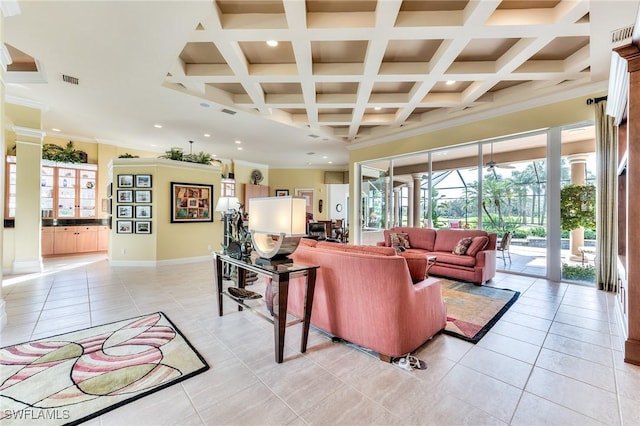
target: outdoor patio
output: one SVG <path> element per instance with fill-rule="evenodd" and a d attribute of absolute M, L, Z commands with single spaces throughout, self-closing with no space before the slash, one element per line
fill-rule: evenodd
<path fill-rule="evenodd" d="M 496 267 L 498 271 L 510 272 L 529 275 L 542 276 L 546 276 L 546 248 L 526 246 L 524 245 L 510 244 L 511 263 L 505 253 L 505 261 L 501 258 L 501 253 L 497 253 Z M 570 259 L 571 255 L 569 250 L 561 250 L 562 264 L 566 263 L 576 266 L 582 266 L 582 260 L 574 260 Z M 587 254 L 585 256 L 584 266 L 590 265 L 594 265 L 593 255 Z M 584 281 L 579 282 L 584 283 Z"/>

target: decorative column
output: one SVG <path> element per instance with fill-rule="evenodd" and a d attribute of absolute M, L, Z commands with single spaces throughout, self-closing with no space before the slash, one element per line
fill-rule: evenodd
<path fill-rule="evenodd" d="M 43 268 L 40 245 L 41 245 L 41 222 L 40 199 L 42 143 L 45 134 L 40 130 L 14 126 L 13 129 L 16 134 L 16 207 L 15 236 L 15 255 L 12 268 L 14 274 L 41 272 Z"/>
<path fill-rule="evenodd" d="M 0 168 L 0 188 L 5 188 L 5 168 L 6 164 L 5 159 L 6 150 L 5 131 L 5 84 L 4 80 L 7 67 L 12 61 L 4 43 L 4 36 L 3 27 L 5 17 L 16 15 L 20 13 L 19 7 L 16 1 L 4 1 L 0 3 L 0 61 L 2 66 L 0 68 L 0 141 L 1 139 L 0 147 L 3 153 Z M 2 285 L 0 285 L 0 331 L 7 324 L 7 318 L 5 304 L 2 291 Z M 0 226 L 0 244 L 4 244 L 4 226 Z M 4 224 L 4 207 L 0 211 L 0 219 Z M 2 278 L 2 268 L 0 268 L 0 281 Z"/>
<path fill-rule="evenodd" d="M 387 174 L 385 177 L 385 194 L 384 198 L 385 202 L 385 213 L 384 228 L 388 229 L 392 226 L 394 219 L 392 214 L 394 206 L 393 205 L 393 199 L 392 194 L 393 194 L 391 186 L 392 186 L 392 178 Z"/>
<path fill-rule="evenodd" d="M 567 156 L 570 165 L 571 183 L 578 185 L 584 185 L 586 182 L 586 162 L 589 154 L 576 154 Z M 582 255 L 579 251 L 580 247 L 584 246 L 584 227 L 580 227 L 570 231 L 570 246 L 571 260 L 582 260 Z"/>
<path fill-rule="evenodd" d="M 409 182 L 408 184 L 407 182 L 408 193 L 408 197 L 407 216 L 408 214 L 407 222 L 407 226 L 410 226 L 413 222 L 413 212 L 414 200 L 412 194 L 413 196 L 413 182 Z"/>
<path fill-rule="evenodd" d="M 420 202 L 421 196 L 421 192 L 422 174 L 421 173 L 417 174 L 412 174 L 413 182 L 413 222 L 410 222 L 412 227 L 421 227 L 421 208 Z"/>
<path fill-rule="evenodd" d="M 400 187 L 397 187 L 393 189 L 393 198 L 394 202 L 393 207 L 394 205 L 393 214 L 393 226 L 400 226 L 401 219 L 400 212 Z"/>

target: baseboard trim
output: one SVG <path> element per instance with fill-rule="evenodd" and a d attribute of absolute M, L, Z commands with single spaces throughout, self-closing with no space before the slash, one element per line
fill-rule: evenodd
<path fill-rule="evenodd" d="M 37 259 L 25 260 L 14 260 L 12 266 L 12 270 L 11 274 L 41 273 L 44 270 L 43 263 L 41 258 Z"/>
<path fill-rule="evenodd" d="M 162 260 L 154 261 L 156 260 L 148 261 L 135 261 L 111 260 L 109 261 L 112 266 L 131 267 L 151 267 L 182 264 L 203 262 L 214 259 L 212 256 L 199 256 L 197 257 L 183 258 Z"/>

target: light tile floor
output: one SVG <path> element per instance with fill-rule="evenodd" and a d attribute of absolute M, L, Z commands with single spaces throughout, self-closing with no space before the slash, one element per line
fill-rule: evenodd
<path fill-rule="evenodd" d="M 4 276 L 3 289 L 9 323 L 1 333 L 2 346 L 158 311 L 165 312 L 212 366 L 209 371 L 117 409 L 91 421 L 89 425 L 153 425 L 160 424 L 201 425 L 406 425 L 509 424 L 513 425 L 572 424 L 640 425 L 640 367 L 623 363 L 612 295 L 584 286 L 554 283 L 538 279 L 499 273 L 491 285 L 521 291 L 521 297 L 477 346 L 447 335 L 438 335 L 414 353 L 429 364 L 426 370 L 405 371 L 344 343 L 333 343 L 327 336 L 312 328 L 307 353 L 299 353 L 300 324 L 287 329 L 284 364 L 274 363 L 272 325 L 248 311 L 238 312 L 230 301 L 225 301 L 225 316 L 218 317 L 212 274 L 212 261 L 150 268 L 134 267 L 111 267 L 103 256 L 81 256 L 46 260 L 46 272 L 29 276 Z"/>

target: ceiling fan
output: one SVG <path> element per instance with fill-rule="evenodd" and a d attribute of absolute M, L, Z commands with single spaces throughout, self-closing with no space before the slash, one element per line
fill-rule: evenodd
<path fill-rule="evenodd" d="M 485 164 L 487 167 L 487 172 L 491 172 L 492 170 L 495 174 L 495 168 L 514 169 L 515 169 L 515 166 L 511 165 L 503 164 L 499 164 L 494 161 L 493 156 L 493 143 L 491 143 L 491 157 L 490 161 Z"/>

